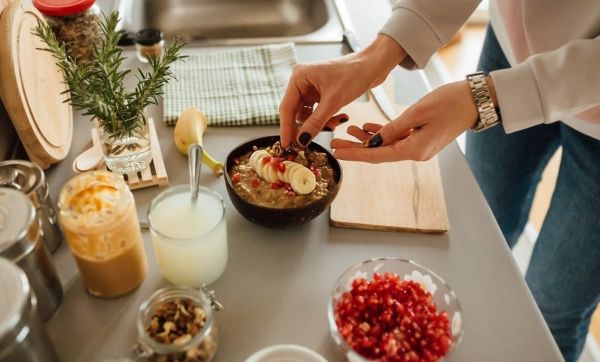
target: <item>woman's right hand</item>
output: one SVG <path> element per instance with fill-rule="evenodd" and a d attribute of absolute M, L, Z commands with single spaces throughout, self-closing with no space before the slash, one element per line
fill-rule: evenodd
<path fill-rule="evenodd" d="M 300 64 L 295 66 L 286 91 L 280 107 L 280 123 L 281 143 L 284 148 L 289 147 L 295 138 L 300 145 L 305 146 L 326 126 L 333 128 L 339 123 L 337 119 L 331 119 L 340 109 L 370 89 L 382 83 L 393 68 L 403 60 L 406 54 L 399 44 L 386 35 L 379 35 L 373 43 L 363 50 L 357 53 L 352 53 L 338 59 L 323 62 L 308 64 Z M 319 105 L 314 109 L 315 104 Z M 297 122 L 301 124 L 299 128 Z"/>

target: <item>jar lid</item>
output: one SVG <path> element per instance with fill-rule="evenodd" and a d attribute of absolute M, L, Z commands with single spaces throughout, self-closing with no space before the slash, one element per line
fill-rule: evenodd
<path fill-rule="evenodd" d="M 45 183 L 45 179 L 44 174 L 40 167 L 33 163 L 28 161 L 17 160 L 1 161 L 0 164 L 0 187 L 6 187 L 19 190 L 26 194 L 30 194 L 32 191 L 36 191 L 39 187 Z"/>
<path fill-rule="evenodd" d="M 95 2 L 95 0 L 33 0 L 33 4 L 39 11 L 45 15 L 59 17 L 64 16 L 68 16 L 83 12 L 90 8 Z"/>
<path fill-rule="evenodd" d="M 163 33 L 159 29 L 153 28 L 147 28 L 141 30 L 136 33 L 135 38 L 135 42 L 141 45 L 150 46 L 148 45 L 153 45 L 160 42 L 163 38 Z"/>
<path fill-rule="evenodd" d="M 0 257 L 0 295 L 5 296 L 10 296 L 10 298 L 0 298 L 0 342 L 6 335 L 13 334 L 13 330 L 19 322 L 30 299 L 30 288 L 28 280 L 24 272 L 15 264 L 4 258 Z"/>
<path fill-rule="evenodd" d="M 34 245 L 35 239 L 31 240 L 32 235 L 29 235 L 29 229 L 36 219 L 36 211 L 30 199 L 23 193 L 16 190 L 5 188 L 0 188 L 0 256 L 6 257 L 12 259 L 17 257 L 29 251 Z"/>

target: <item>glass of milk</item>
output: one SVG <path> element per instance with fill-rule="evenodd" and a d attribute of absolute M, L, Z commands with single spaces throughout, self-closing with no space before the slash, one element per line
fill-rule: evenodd
<path fill-rule="evenodd" d="M 200 185 L 196 201 L 192 201 L 189 185 L 180 185 L 166 190 L 153 199 L 148 210 L 148 219 L 155 253 L 161 272 L 166 279 L 174 284 L 199 287 L 205 284 L 210 284 L 217 280 L 223 272 L 227 262 L 228 254 L 228 246 L 225 215 L 225 207 L 222 197 L 217 193 Z"/>

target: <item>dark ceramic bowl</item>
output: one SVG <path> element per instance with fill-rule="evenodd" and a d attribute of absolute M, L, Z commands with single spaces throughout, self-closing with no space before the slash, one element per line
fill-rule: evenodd
<path fill-rule="evenodd" d="M 272 145 L 279 140 L 279 136 L 268 136 L 250 140 L 241 144 L 231 151 L 227 157 L 225 177 L 227 191 L 231 201 L 240 214 L 250 221 L 256 224 L 267 227 L 276 228 L 294 225 L 300 225 L 308 222 L 315 218 L 328 208 L 338 193 L 342 179 L 342 171 L 338 162 L 329 151 L 318 144 L 313 142 L 308 146 L 309 149 L 326 153 L 329 160 L 329 164 L 333 169 L 336 186 L 324 197 L 314 202 L 300 207 L 279 209 L 261 206 L 250 203 L 237 194 L 231 181 L 230 172 L 234 164 L 235 159 L 251 151 L 253 146 L 261 148 L 267 147 Z"/>

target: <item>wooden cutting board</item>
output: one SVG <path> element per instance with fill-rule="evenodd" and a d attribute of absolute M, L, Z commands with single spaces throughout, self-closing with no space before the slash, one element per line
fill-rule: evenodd
<path fill-rule="evenodd" d="M 0 19 L 0 97 L 30 159 L 44 168 L 65 158 L 70 148 L 72 136 L 72 111 L 70 105 L 64 102 L 66 95 L 61 93 L 67 89 L 62 74 L 51 54 L 39 49 L 46 46 L 32 32 L 39 21 L 45 21 L 40 13 L 31 7 L 25 8 L 12 0 L 1 0 L 0 8 L 4 6 Z"/>
<path fill-rule="evenodd" d="M 425 233 L 444 233 L 450 230 L 437 157 L 425 162 L 406 161 L 378 164 L 369 164 L 360 162 L 340 161 L 343 171 L 343 179 L 339 193 L 331 206 L 330 218 L 332 226 L 391 231 L 405 231 Z M 355 101 L 341 110 L 349 115 L 350 121 L 334 130 L 334 137 L 356 140 L 345 132 L 347 127 L 354 124 L 360 127 L 367 122 L 384 124 L 388 122 L 369 93 L 369 102 Z M 386 83 L 388 95 L 393 99 L 390 84 Z M 405 108 L 395 105 L 399 115 Z"/>

